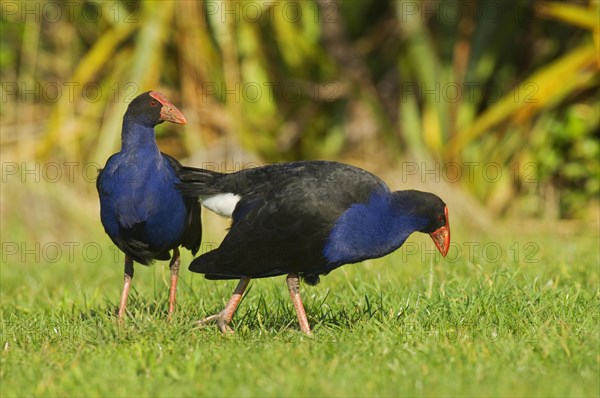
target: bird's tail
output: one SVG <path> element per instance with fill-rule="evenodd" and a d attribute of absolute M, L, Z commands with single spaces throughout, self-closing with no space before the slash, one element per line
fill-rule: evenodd
<path fill-rule="evenodd" d="M 187 197 L 195 197 L 219 193 L 216 182 L 222 177 L 226 175 L 212 170 L 183 166 L 179 171 L 180 184 L 178 184 L 178 188 L 183 195 Z"/>
<path fill-rule="evenodd" d="M 205 253 L 198 257 L 193 260 L 190 264 L 188 268 L 191 272 L 200 273 L 214 272 L 216 268 L 217 260 L 218 255 L 217 250 L 212 250 L 212 251 Z"/>
<path fill-rule="evenodd" d="M 233 272 L 229 272 L 219 265 L 218 259 L 220 254 L 218 249 L 215 249 L 196 258 L 191 262 L 188 268 L 191 272 L 204 274 L 207 279 L 212 280 L 217 280 L 238 279 L 244 276 Z"/>

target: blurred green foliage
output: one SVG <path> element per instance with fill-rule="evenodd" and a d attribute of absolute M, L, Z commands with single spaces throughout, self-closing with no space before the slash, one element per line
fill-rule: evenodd
<path fill-rule="evenodd" d="M 182 108 L 190 122 L 184 135 L 176 137 L 167 126 L 161 130 L 162 146 L 170 145 L 168 152 L 180 156 L 216 146 L 240 146 L 268 161 L 320 158 L 342 158 L 394 165 L 401 161 L 457 163 L 464 173 L 464 165 L 494 163 L 505 177 L 492 184 L 483 179 L 459 179 L 462 186 L 470 190 L 496 214 L 508 213 L 515 197 L 527 199 L 520 215 L 573 217 L 581 214 L 599 194 L 599 2 L 495 1 L 357 1 L 299 1 L 278 0 L 234 2 L 192 1 L 125 1 L 95 2 L 7 1 L 2 3 L 0 64 L 2 84 L 2 155 L 23 160 L 62 160 L 103 163 L 119 147 L 121 119 L 129 100 L 144 90 L 160 89 Z"/>

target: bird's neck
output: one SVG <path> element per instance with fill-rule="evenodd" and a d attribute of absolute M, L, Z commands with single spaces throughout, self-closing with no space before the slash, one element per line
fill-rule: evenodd
<path fill-rule="evenodd" d="M 142 152 L 146 155 L 152 155 L 150 154 L 158 155 L 159 151 L 156 143 L 154 127 L 141 124 L 133 120 L 125 118 L 123 122 L 122 135 L 122 152 L 131 153 L 138 153 Z"/>
<path fill-rule="evenodd" d="M 380 257 L 393 251 L 401 246 L 410 234 L 423 228 L 427 220 L 414 215 L 413 204 L 405 200 L 400 192 L 382 191 L 374 192 L 367 203 L 353 205 L 340 216 L 330 234 L 323 254 L 330 263 L 341 264 L 358 262 L 366 259 Z"/>

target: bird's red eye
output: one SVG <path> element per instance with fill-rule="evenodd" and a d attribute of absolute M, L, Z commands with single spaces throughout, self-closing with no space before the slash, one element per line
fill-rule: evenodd
<path fill-rule="evenodd" d="M 439 215 L 438 217 L 438 221 L 441 221 L 439 222 L 443 221 L 443 216 Z"/>
<path fill-rule="evenodd" d="M 150 106 L 156 106 L 157 104 L 157 102 L 153 101 L 152 100 L 150 104 L 152 105 Z"/>

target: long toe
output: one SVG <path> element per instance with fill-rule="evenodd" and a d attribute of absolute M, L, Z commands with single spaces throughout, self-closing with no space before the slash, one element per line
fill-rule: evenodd
<path fill-rule="evenodd" d="M 215 314 L 200 320 L 196 321 L 196 324 L 198 324 L 198 326 L 205 326 L 209 324 L 210 323 L 216 322 L 216 319 L 220 316 L 220 312 L 219 314 Z"/>
<path fill-rule="evenodd" d="M 221 311 L 220 313 L 212 315 L 196 322 L 199 327 L 204 327 L 211 323 L 215 323 L 221 332 L 225 334 L 234 334 L 233 329 L 227 324 L 229 323 L 225 315 Z"/>

